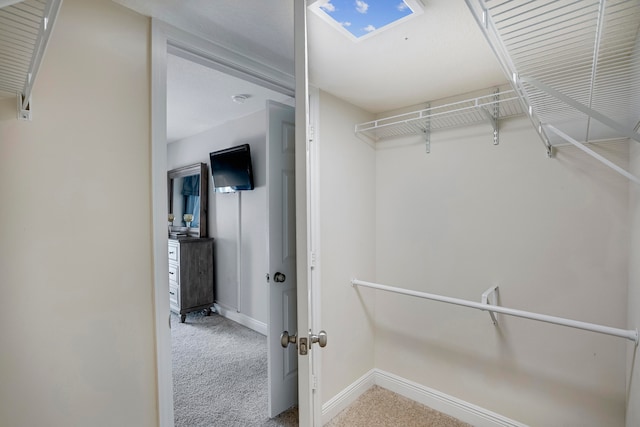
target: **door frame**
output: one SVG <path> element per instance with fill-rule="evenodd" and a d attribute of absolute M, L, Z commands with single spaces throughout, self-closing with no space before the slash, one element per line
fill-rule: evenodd
<path fill-rule="evenodd" d="M 296 86 L 294 77 L 240 54 L 171 26 L 156 19 L 151 19 L 151 155 L 152 241 L 154 292 L 154 309 L 157 375 L 157 391 L 159 426 L 164 427 L 173 427 L 174 421 L 170 320 L 168 292 L 169 288 L 167 248 L 168 243 L 166 210 L 167 190 L 166 184 L 167 162 L 166 131 L 166 110 L 167 54 L 173 49 L 178 49 L 183 57 L 185 53 L 196 62 L 261 85 L 293 97 L 295 93 Z M 298 134 L 296 134 L 296 145 L 298 145 Z M 306 127 L 304 122 L 300 124 L 302 128 Z M 297 209 L 296 214 L 304 214 Z"/>
<path fill-rule="evenodd" d="M 298 339 L 320 331 L 320 249 L 319 192 L 318 153 L 319 91 L 309 84 L 309 69 L 307 32 L 307 5 L 315 0 L 294 0 L 294 38 L 296 89 L 295 103 L 296 147 L 296 224 L 298 309 L 297 324 L 297 333 Z M 321 347 L 309 343 L 308 356 L 298 356 L 298 396 L 299 418 L 301 427 L 322 426 L 321 377 Z"/>
<path fill-rule="evenodd" d="M 321 266 L 322 260 L 320 254 L 321 244 L 320 240 L 319 179 L 319 143 L 320 139 L 319 118 L 320 93 L 316 87 L 309 85 L 308 89 L 309 111 L 308 122 L 309 134 L 309 142 L 307 157 L 306 174 L 308 182 L 307 187 L 307 216 L 308 252 L 313 261 L 309 269 L 307 288 L 309 304 L 308 315 L 310 325 L 309 329 L 316 333 L 323 329 L 321 314 Z M 321 395 L 322 383 L 321 378 L 322 352 L 319 347 L 313 346 L 311 353 L 311 375 L 313 379 L 312 402 L 311 412 L 313 419 L 313 426 L 322 426 L 322 404 Z"/>

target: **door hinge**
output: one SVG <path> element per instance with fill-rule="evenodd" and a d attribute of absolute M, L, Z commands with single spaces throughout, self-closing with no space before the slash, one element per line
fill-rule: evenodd
<path fill-rule="evenodd" d="M 309 264 L 310 268 L 315 268 L 316 266 L 316 253 L 312 251 L 309 255 Z"/>
<path fill-rule="evenodd" d="M 315 138 L 315 129 L 312 125 L 310 128 L 309 126 L 309 142 L 313 141 Z"/>
<path fill-rule="evenodd" d="M 312 376 L 312 388 L 313 390 L 317 390 L 318 388 L 318 379 L 316 375 Z"/>

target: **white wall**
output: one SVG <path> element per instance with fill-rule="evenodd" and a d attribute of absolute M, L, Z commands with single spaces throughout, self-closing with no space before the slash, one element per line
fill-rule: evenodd
<path fill-rule="evenodd" d="M 377 151 L 376 174 L 376 257 L 377 281 L 420 291 L 479 301 L 483 291 L 494 284 L 500 285 L 500 303 L 504 306 L 618 327 L 626 326 L 628 255 L 628 181 L 571 146 L 561 148 L 555 158 L 550 160 L 526 117 L 503 122 L 499 145 L 494 147 L 488 125 L 433 133 L 431 154 L 425 154 L 424 145 L 384 146 Z M 376 329 L 375 362 L 377 367 L 530 425 L 595 426 L 624 426 L 625 400 L 625 357 L 628 344 L 625 340 L 501 315 L 496 329 L 485 312 L 379 292 L 376 296 Z M 598 150 L 622 166 L 628 161 L 628 141 L 599 146 Z"/>
<path fill-rule="evenodd" d="M 629 274 L 628 305 L 628 329 L 640 329 L 640 263 L 636 260 L 640 259 L 640 185 L 630 184 L 630 213 L 631 217 L 630 244 L 630 263 Z M 628 346 L 627 355 L 627 388 L 628 392 L 627 401 L 627 410 L 626 427 L 640 426 L 640 355 L 637 347 Z M 631 140 L 630 171 L 636 176 L 640 176 L 640 143 Z"/>
<path fill-rule="evenodd" d="M 629 263 L 629 182 L 572 146 L 562 147 L 551 160 L 526 117 L 503 122 L 499 146 L 494 146 L 488 125 L 432 133 L 431 154 L 426 154 L 420 135 L 379 144 L 375 151 L 353 134 L 354 125 L 371 119 L 368 114 L 326 93 L 321 93 L 319 126 L 322 323 L 332 341 L 323 351 L 322 402 L 326 403 L 374 366 L 529 425 L 622 426 L 625 422 L 625 356 L 632 344 L 622 339 L 500 315 L 499 328 L 492 325 L 488 313 L 364 289 L 356 291 L 347 284 L 352 277 L 476 301 L 493 284 L 500 285 L 500 303 L 504 306 L 625 328 Z M 624 167 L 628 162 L 628 140 L 596 145 L 595 149 Z"/>
<path fill-rule="evenodd" d="M 267 245 L 266 198 L 266 112 L 261 111 L 237 120 L 231 121 L 205 132 L 168 145 L 168 170 L 197 162 L 209 163 L 209 152 L 246 143 L 250 144 L 255 185 L 255 190 L 228 194 L 213 193 L 211 176 L 207 180 L 209 187 L 208 226 L 208 236 L 215 238 L 214 248 L 215 260 L 215 296 L 216 302 L 233 311 L 237 310 L 249 318 L 267 324 L 267 291 L 265 275 L 268 271 Z M 238 230 L 241 236 L 241 273 L 239 282 L 238 275 Z M 238 307 L 238 293 L 240 297 Z"/>
<path fill-rule="evenodd" d="M 321 92 L 317 134 L 319 147 L 319 203 L 320 243 L 319 264 L 321 268 L 321 325 L 328 333 L 328 346 L 321 351 L 322 365 L 322 402 L 324 403 L 374 367 L 374 332 L 373 328 L 374 314 L 373 293 L 365 291 L 358 293 L 348 283 L 352 277 L 372 277 L 375 273 L 375 151 L 356 137 L 353 132 L 354 124 L 373 119 L 370 115 L 326 93 Z"/>
<path fill-rule="evenodd" d="M 16 121 L 16 99 L 0 99 L 0 218 L 0 290 L 0 320 L 2 324 L 0 360 L 0 423 L 4 426 L 158 426 L 153 304 L 150 178 L 150 109 L 149 20 L 107 0 L 64 0 L 57 22 L 33 90 L 33 122 Z"/>

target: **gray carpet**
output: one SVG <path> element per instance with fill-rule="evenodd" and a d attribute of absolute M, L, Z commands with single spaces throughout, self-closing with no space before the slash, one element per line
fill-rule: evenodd
<path fill-rule="evenodd" d="M 235 427 L 267 426 L 272 427 L 289 427 L 298 426 L 298 415 L 296 407 L 273 419 L 267 417 L 267 360 L 266 337 L 237 323 L 215 314 L 208 316 L 198 313 L 190 313 L 185 323 L 180 323 L 178 316 L 171 314 L 175 427 L 212 427 L 216 426 Z"/>

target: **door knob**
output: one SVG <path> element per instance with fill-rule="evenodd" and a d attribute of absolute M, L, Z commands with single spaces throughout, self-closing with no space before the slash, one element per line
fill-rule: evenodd
<path fill-rule="evenodd" d="M 310 335 L 311 343 L 318 343 L 320 347 L 325 347 L 327 343 L 327 336 L 326 332 L 322 330 L 316 335 Z"/>
<path fill-rule="evenodd" d="M 281 344 L 283 348 L 287 348 L 290 343 L 291 343 L 295 344 L 297 340 L 297 335 L 295 334 L 291 336 L 289 335 L 288 331 L 284 331 L 281 335 Z"/>
<path fill-rule="evenodd" d="M 286 275 L 280 272 L 276 272 L 274 276 L 274 281 L 278 283 L 281 283 L 285 281 L 286 279 Z"/>

